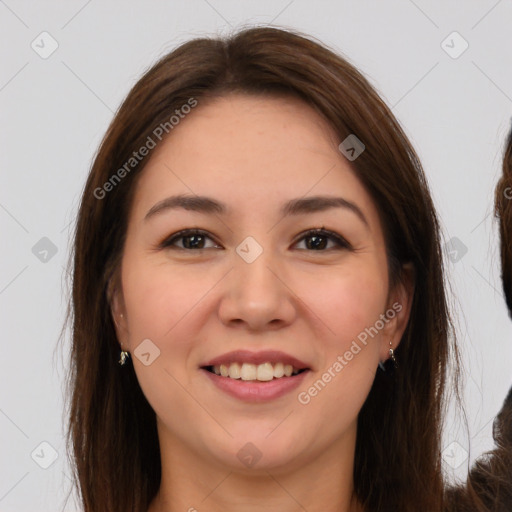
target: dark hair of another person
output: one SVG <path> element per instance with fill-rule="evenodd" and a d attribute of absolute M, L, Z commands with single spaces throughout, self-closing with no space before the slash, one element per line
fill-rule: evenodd
<path fill-rule="evenodd" d="M 458 369 L 458 353 L 450 335 L 451 327 L 445 294 L 438 222 L 420 160 L 394 116 L 364 76 L 346 60 L 315 41 L 290 31 L 262 27 L 243 30 L 227 38 L 199 38 L 181 45 L 152 66 L 129 92 L 109 127 L 93 163 L 81 198 L 73 246 L 72 295 L 72 347 L 69 380 L 69 432 L 75 481 L 85 512 L 145 512 L 160 486 L 160 457 L 155 415 L 140 388 L 131 362 L 122 368 L 118 363 L 119 347 L 110 311 L 111 292 L 119 283 L 119 269 L 127 227 L 127 221 L 138 176 L 147 164 L 148 156 L 101 200 L 94 195 L 151 135 L 159 124 L 167 122 L 174 111 L 194 98 L 199 106 L 215 98 L 237 93 L 270 98 L 288 97 L 301 99 L 327 121 L 341 142 L 353 133 L 365 144 L 365 151 L 350 165 L 377 205 L 386 241 L 390 287 L 402 280 L 401 266 L 410 262 L 415 274 L 415 288 L 409 322 L 396 353 L 400 367 L 395 373 L 379 371 L 358 418 L 354 474 L 355 493 L 367 511 L 386 512 L 436 511 L 442 508 L 444 493 L 441 459 L 441 431 L 447 376 L 447 363 L 452 355 Z"/>
<path fill-rule="evenodd" d="M 497 185 L 495 193 L 495 214 L 499 221 L 502 284 L 510 317 L 512 318 L 512 128 L 511 128 L 506 142 L 503 160 L 503 173 Z"/>
<path fill-rule="evenodd" d="M 471 469 L 465 484 L 447 490 L 447 511 L 454 512 L 512 512 L 512 388 L 511 388 L 498 415 L 493 424 L 493 436 L 495 443 L 495 448 L 481 456 L 475 463 Z M 512 128 L 506 141 L 503 162 L 503 171 L 495 191 L 495 214 L 499 222 L 502 283 L 509 314 L 512 320 Z"/>

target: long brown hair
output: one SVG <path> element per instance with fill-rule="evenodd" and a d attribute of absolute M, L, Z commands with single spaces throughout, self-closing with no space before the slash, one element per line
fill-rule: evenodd
<path fill-rule="evenodd" d="M 415 289 L 409 322 L 396 353 L 399 370 L 378 371 L 372 388 L 359 414 L 354 471 L 355 493 L 366 511 L 388 512 L 435 511 L 442 509 L 441 428 L 449 355 L 458 363 L 457 352 L 449 337 L 451 329 L 443 282 L 443 265 L 438 222 L 420 161 L 395 117 L 363 75 L 344 58 L 311 39 L 294 32 L 272 28 L 250 28 L 226 38 L 201 38 L 187 42 L 159 60 L 134 86 L 116 114 L 102 142 L 85 185 L 78 214 L 73 251 L 72 316 L 73 320 L 70 386 L 69 434 L 75 478 L 85 512 L 145 512 L 160 485 L 160 457 L 155 414 L 141 391 L 132 364 L 118 366 L 119 348 L 110 311 L 110 287 L 116 281 L 136 179 L 147 163 L 149 155 L 98 199 L 98 192 L 147 140 L 154 130 L 193 97 L 198 103 L 235 92 L 261 96 L 293 96 L 307 103 L 329 122 L 341 142 L 354 133 L 366 148 L 351 165 L 377 205 L 385 234 L 391 287 L 400 281 L 402 264 L 411 263 L 415 274 Z"/>

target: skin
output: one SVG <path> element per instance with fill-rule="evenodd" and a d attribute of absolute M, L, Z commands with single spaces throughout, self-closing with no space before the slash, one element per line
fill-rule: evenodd
<path fill-rule="evenodd" d="M 137 182 L 120 272 L 111 307 L 120 345 L 131 353 L 139 384 L 156 414 L 162 461 L 162 484 L 149 512 L 256 510 L 360 511 L 353 494 L 353 471 L 357 416 L 371 388 L 379 362 L 387 359 L 390 342 L 395 349 L 407 324 L 413 285 L 403 284 L 390 291 L 383 234 L 376 206 L 337 147 L 340 142 L 328 124 L 308 106 L 295 99 L 265 98 L 235 94 L 198 105 L 156 149 Z M 245 403 L 218 390 L 199 367 L 212 358 L 237 349 L 283 351 L 307 363 L 311 369 L 299 389 L 266 403 Z M 375 323 L 396 301 L 403 307 L 306 406 L 298 401 L 297 394 L 311 387 L 364 330 Z M 144 220 L 146 213 L 159 201 L 177 193 L 209 196 L 228 205 L 228 214 L 203 213 L 182 209 L 166 210 Z M 285 201 L 316 195 L 341 196 L 359 207 L 367 224 L 348 208 L 332 208 L 318 212 L 284 217 L 278 212 Z M 199 228 L 209 233 L 199 241 L 205 249 L 183 249 L 189 239 L 176 239 L 173 247 L 159 248 L 159 243 L 185 228 Z M 319 250 L 303 232 L 324 226 L 345 238 L 353 248 L 339 247 L 334 240 L 322 238 Z M 264 250 L 250 265 L 236 253 L 236 247 L 251 235 Z M 147 367 L 132 353 L 145 338 L 159 348 L 161 354 Z M 250 441 L 261 452 L 261 459 L 249 469 L 235 456 Z"/>

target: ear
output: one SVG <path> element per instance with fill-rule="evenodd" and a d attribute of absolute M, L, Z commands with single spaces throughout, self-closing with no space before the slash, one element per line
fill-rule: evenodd
<path fill-rule="evenodd" d="M 123 350 L 128 350 L 128 334 L 126 312 L 123 293 L 121 284 L 116 273 L 109 281 L 107 288 L 107 299 L 109 304 L 112 317 L 115 327 L 117 338 Z"/>
<path fill-rule="evenodd" d="M 400 280 L 390 292 L 388 299 L 388 306 L 385 314 L 388 319 L 382 332 L 381 362 L 389 358 L 389 348 L 396 349 L 400 342 L 409 320 L 415 287 L 415 274 L 413 265 L 409 263 L 402 265 Z"/>

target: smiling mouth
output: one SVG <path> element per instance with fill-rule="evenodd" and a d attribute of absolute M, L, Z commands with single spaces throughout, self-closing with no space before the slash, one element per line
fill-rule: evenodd
<path fill-rule="evenodd" d="M 289 378 L 309 370 L 308 368 L 298 369 L 289 364 L 277 363 L 273 364 L 268 362 L 262 364 L 242 363 L 235 362 L 228 365 L 220 364 L 222 365 L 206 366 L 202 368 L 221 377 L 237 380 L 267 382 L 279 379 Z"/>

